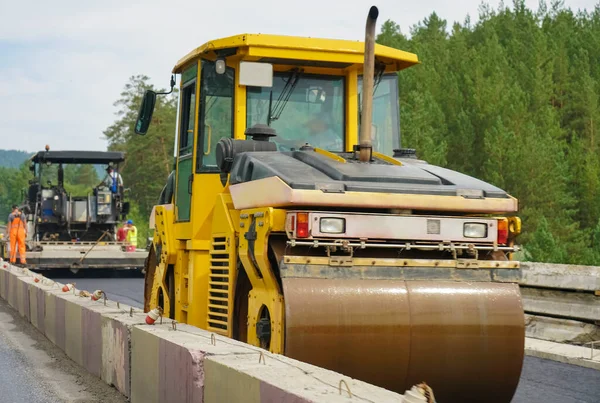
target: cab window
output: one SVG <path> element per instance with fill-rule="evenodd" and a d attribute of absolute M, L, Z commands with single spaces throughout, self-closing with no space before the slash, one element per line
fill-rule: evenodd
<path fill-rule="evenodd" d="M 398 88 L 398 77 L 396 73 L 392 73 L 376 78 L 374 85 L 373 105 L 372 128 L 371 134 L 373 150 L 389 156 L 394 154 L 393 150 L 400 148 L 400 132 L 399 111 Z M 361 102 L 362 98 L 362 76 L 360 76 L 358 82 L 359 103 L 358 107 L 360 112 L 362 106 Z M 360 130 L 360 121 L 359 123 L 359 132 Z"/>
<path fill-rule="evenodd" d="M 179 157 L 191 154 L 192 150 L 193 142 L 195 110 L 196 92 L 196 80 L 186 84 L 182 91 L 182 119 L 179 147 Z"/>
<path fill-rule="evenodd" d="M 199 142 L 198 140 L 196 172 L 218 172 L 215 152 L 218 141 L 224 137 L 233 137 L 233 110 L 234 104 L 233 100 L 234 92 L 234 68 L 226 67 L 224 74 L 217 74 L 214 61 L 202 60 L 201 71 L 199 121 Z"/>
<path fill-rule="evenodd" d="M 247 87 L 247 128 L 259 123 L 269 125 L 277 131 L 277 137 L 272 139 L 281 151 L 297 149 L 307 143 L 314 147 L 340 152 L 344 150 L 345 100 L 345 78 L 336 76 L 320 76 L 304 74 L 300 74 L 295 71 L 274 73 L 273 88 L 253 87 Z"/>

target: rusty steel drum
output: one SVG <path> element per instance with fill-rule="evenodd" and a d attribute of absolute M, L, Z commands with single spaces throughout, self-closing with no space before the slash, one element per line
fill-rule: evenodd
<path fill-rule="evenodd" d="M 510 402 L 519 382 L 524 352 L 524 314 L 518 285 L 483 282 L 421 281 L 342 279 L 283 278 L 285 305 L 285 356 L 307 362 L 400 393 L 423 381 L 432 387 L 437 400 L 441 402 Z"/>

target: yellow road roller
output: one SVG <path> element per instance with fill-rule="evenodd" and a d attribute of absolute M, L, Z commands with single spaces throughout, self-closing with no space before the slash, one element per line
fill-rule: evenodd
<path fill-rule="evenodd" d="M 461 401 L 510 402 L 519 381 L 524 353 L 524 314 L 518 285 L 519 262 L 512 260 L 521 226 L 516 199 L 497 187 L 461 173 L 430 164 L 418 158 L 415 150 L 401 147 L 398 72 L 419 64 L 416 54 L 375 44 L 374 37 L 378 9 L 369 9 L 364 42 L 256 34 L 244 34 L 211 41 L 190 52 L 174 65 L 171 91 L 177 74 L 180 85 L 175 170 L 170 176 L 150 219 L 154 237 L 145 268 L 145 312 L 160 307 L 166 317 L 402 393 L 413 385 L 425 380 L 441 402 Z M 158 92 L 145 92 L 134 131 L 146 135 Z"/>

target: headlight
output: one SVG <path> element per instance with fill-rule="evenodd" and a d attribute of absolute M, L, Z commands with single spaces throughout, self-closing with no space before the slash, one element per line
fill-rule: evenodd
<path fill-rule="evenodd" d="M 345 233 L 345 218 L 320 218 L 320 233 Z"/>
<path fill-rule="evenodd" d="M 487 224 L 483 223 L 464 223 L 463 233 L 464 237 L 469 238 L 483 238 L 487 237 Z"/>

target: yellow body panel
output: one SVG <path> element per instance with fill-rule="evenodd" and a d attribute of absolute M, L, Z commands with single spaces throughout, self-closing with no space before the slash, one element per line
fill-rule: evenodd
<path fill-rule="evenodd" d="M 155 215 L 155 230 L 157 234 L 160 234 L 160 238 L 163 240 L 162 255 L 160 259 L 166 264 L 174 264 L 177 252 L 175 228 L 173 222 L 174 220 L 173 205 L 169 204 L 170 205 L 159 205 L 154 207 Z"/>
<path fill-rule="evenodd" d="M 154 307 L 160 305 L 160 299 L 159 295 L 168 295 L 166 280 L 168 267 L 176 264 L 181 247 L 181 242 L 176 239 L 174 220 L 174 213 L 173 204 L 167 205 L 159 205 L 154 207 L 155 235 L 153 241 L 156 253 L 157 264 L 154 275 L 154 281 L 151 288 L 150 306 Z M 166 297 L 163 304 L 163 309 L 166 313 L 170 312 L 173 301 Z"/>
<path fill-rule="evenodd" d="M 283 293 L 276 278 L 274 268 L 272 268 L 268 258 L 268 241 L 271 230 L 278 214 L 273 212 L 272 208 L 242 210 L 240 216 L 240 230 L 238 254 L 252 285 L 248 300 L 248 329 L 254 329 L 260 317 L 263 306 L 267 308 L 270 314 L 272 331 L 270 350 L 276 353 L 283 353 L 284 343 L 284 318 Z M 259 346 L 261 345 L 254 331 L 248 331 L 248 343 Z M 249 241 L 254 238 L 254 248 L 249 248 Z M 250 249 L 254 249 L 254 256 L 249 255 Z"/>

